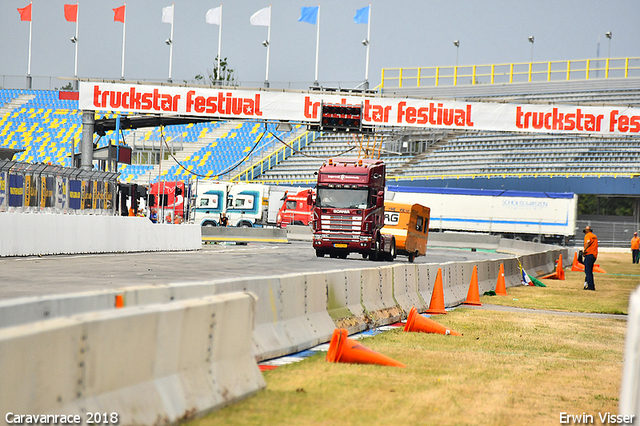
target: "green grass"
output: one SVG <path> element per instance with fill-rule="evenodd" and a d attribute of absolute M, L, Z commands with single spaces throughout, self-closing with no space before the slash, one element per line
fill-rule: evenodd
<path fill-rule="evenodd" d="M 405 363 L 408 368 L 326 363 L 323 352 L 297 364 L 288 365 L 264 373 L 268 388 L 252 397 L 190 423 L 195 426 L 238 425 L 559 425 L 559 413 L 580 414 L 617 413 L 626 321 L 615 319 L 515 313 L 458 308 L 447 315 L 437 316 L 435 320 L 463 334 L 459 337 L 402 332 L 401 328 L 362 340 L 363 345 Z M 596 293 L 583 291 L 578 273 L 570 273 L 566 282 L 546 281 L 547 288 L 525 287 L 508 289 L 509 297 L 483 297 L 483 302 L 495 303 L 496 299 L 510 305 L 594 312 L 625 312 L 629 293 L 639 281 L 632 277 L 613 275 L 596 277 Z M 599 260 L 603 268 L 612 273 L 633 273 L 635 265 L 626 265 L 621 255 L 603 255 Z"/>
<path fill-rule="evenodd" d="M 538 309 L 545 309 L 578 312 L 586 312 L 620 314 L 627 314 L 629 294 L 640 284 L 640 265 L 634 265 L 630 262 L 631 255 L 624 253 L 600 253 L 597 262 L 608 274 L 594 273 L 595 292 L 583 290 L 584 280 L 584 272 L 571 272 L 569 268 L 565 269 L 566 280 L 540 280 L 548 287 L 513 287 L 507 289 L 508 297 L 492 296 L 481 296 L 482 303 Z"/>

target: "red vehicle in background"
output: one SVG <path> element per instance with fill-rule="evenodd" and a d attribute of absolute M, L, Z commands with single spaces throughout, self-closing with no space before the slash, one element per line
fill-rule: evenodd
<path fill-rule="evenodd" d="M 169 222 L 172 223 L 181 223 L 185 217 L 185 200 L 186 188 L 184 182 L 179 181 L 177 182 L 160 182 L 152 184 L 149 193 L 149 211 L 150 217 L 157 217 L 157 223 Z"/>
<path fill-rule="evenodd" d="M 283 204 L 278 212 L 276 221 L 279 228 L 285 228 L 290 225 L 309 225 L 312 218 L 313 208 L 315 201 L 315 193 L 312 189 L 308 189 L 299 192 L 293 196 L 286 193 L 283 200 Z"/>

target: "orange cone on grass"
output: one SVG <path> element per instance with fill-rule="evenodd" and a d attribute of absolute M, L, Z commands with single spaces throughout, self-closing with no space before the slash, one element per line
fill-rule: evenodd
<path fill-rule="evenodd" d="M 565 275 L 563 267 L 562 256 L 562 254 L 560 254 L 556 266 L 556 270 L 552 273 L 541 277 L 540 279 L 550 279 L 565 280 Z"/>
<path fill-rule="evenodd" d="M 405 332 L 415 332 L 432 333 L 457 336 L 461 336 L 462 335 L 428 318 L 424 317 L 418 313 L 416 308 L 412 307 L 408 316 L 404 329 Z"/>
<path fill-rule="evenodd" d="M 479 290 L 478 279 L 477 266 L 474 265 L 471 280 L 469 287 L 467 298 L 464 303 L 465 304 L 480 306 L 482 305 L 479 299 Z"/>
<path fill-rule="evenodd" d="M 444 301 L 444 297 L 441 268 L 439 268 L 437 274 L 434 286 L 429 308 L 426 312 L 430 314 L 446 314 Z"/>
<path fill-rule="evenodd" d="M 504 272 L 504 265 L 502 262 L 500 265 L 499 274 L 497 280 L 496 288 L 495 291 L 496 295 L 503 296 L 507 296 L 506 290 L 506 286 Z"/>
<path fill-rule="evenodd" d="M 577 259 L 577 253 L 578 252 L 574 253 L 574 259 L 572 265 L 571 271 L 580 272 L 584 272 L 584 264 L 579 263 Z M 605 270 L 601 268 L 599 264 L 594 264 L 593 271 L 595 273 L 606 273 L 606 271 Z"/>
<path fill-rule="evenodd" d="M 357 341 L 348 338 L 348 333 L 346 329 L 335 329 L 333 333 L 326 359 L 328 362 L 341 363 L 366 364 L 370 364 L 401 367 L 406 367 L 406 365 L 387 356 L 371 350 L 363 346 Z"/>
<path fill-rule="evenodd" d="M 573 259 L 571 271 L 584 272 L 584 265 L 579 263 L 578 261 L 578 257 L 577 252 L 574 252 L 574 259 Z"/>

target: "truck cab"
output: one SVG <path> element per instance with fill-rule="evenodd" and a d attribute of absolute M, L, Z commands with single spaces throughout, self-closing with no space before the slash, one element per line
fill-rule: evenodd
<path fill-rule="evenodd" d="M 232 186 L 229 190 L 227 201 L 227 215 L 229 222 L 229 226 L 247 227 L 262 226 L 267 225 L 269 192 L 269 186 L 261 184 L 237 184 Z"/>
<path fill-rule="evenodd" d="M 315 200 L 315 191 L 311 189 L 307 189 L 290 196 L 287 191 L 282 199 L 283 203 L 278 212 L 276 223 L 279 228 L 285 228 L 289 225 L 310 225 Z"/>
<path fill-rule="evenodd" d="M 195 214 L 194 218 L 194 223 L 198 223 L 202 226 L 220 226 L 219 220 L 222 213 L 226 213 L 227 199 L 230 184 L 225 182 L 219 182 L 213 183 L 209 182 L 199 183 L 197 188 L 197 192 L 194 210 Z"/>
<path fill-rule="evenodd" d="M 313 211 L 312 225 L 313 229 L 313 245 L 319 258 L 328 253 L 331 257 L 346 258 L 351 252 L 360 253 L 364 258 L 368 257 L 372 260 L 388 259 L 392 261 L 395 257 L 395 239 L 391 236 L 382 234 L 380 231 L 384 225 L 384 206 L 385 164 L 380 160 L 349 158 L 330 158 L 321 167 L 318 173 L 316 202 Z"/>

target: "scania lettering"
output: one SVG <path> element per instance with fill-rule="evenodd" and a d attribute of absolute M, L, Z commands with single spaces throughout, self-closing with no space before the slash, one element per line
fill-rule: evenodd
<path fill-rule="evenodd" d="M 317 193 L 312 222 L 313 234 L 313 245 L 319 258 L 329 253 L 330 257 L 346 258 L 350 253 L 360 253 L 364 258 L 368 257 L 372 260 L 393 260 L 396 254 L 394 237 L 380 232 L 384 224 L 384 206 L 385 164 L 380 160 L 349 158 L 330 158 L 319 169 L 317 184 Z"/>

